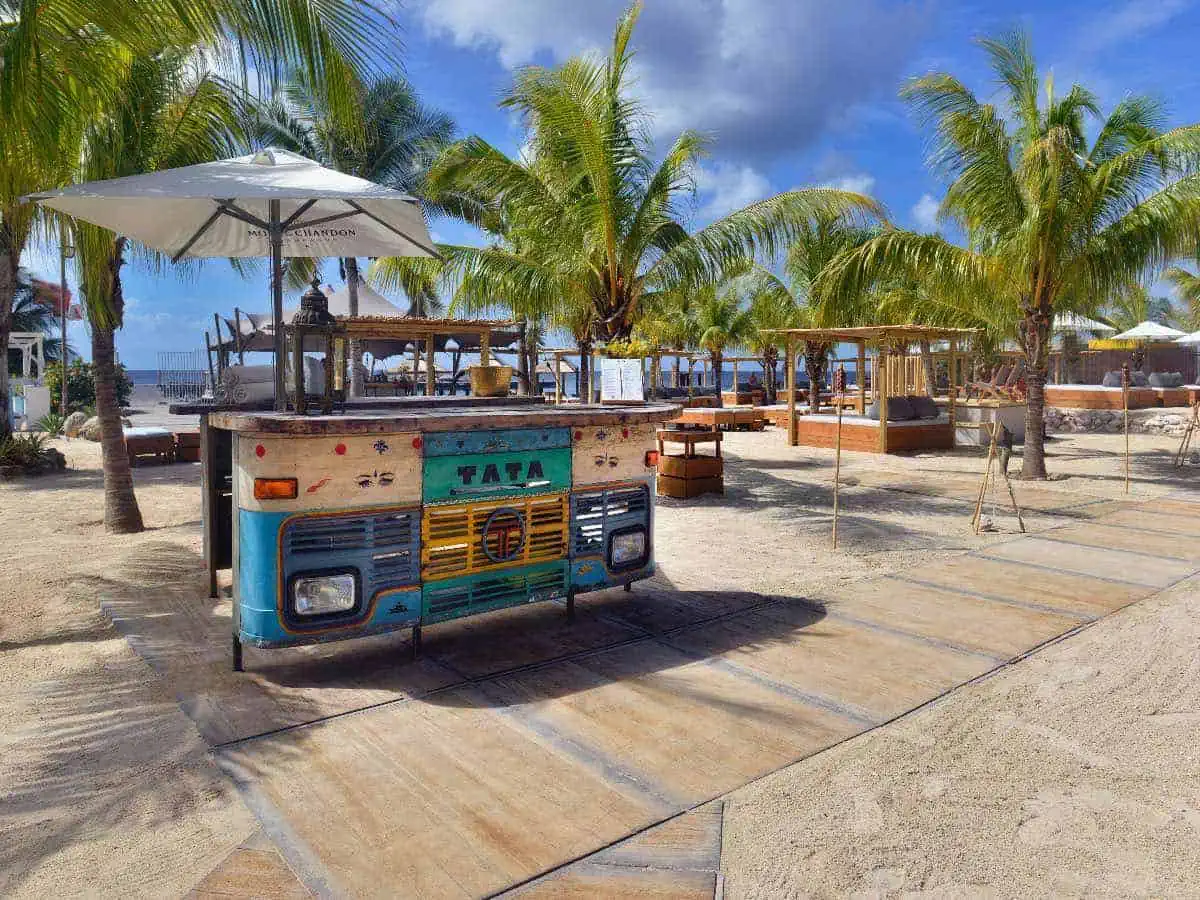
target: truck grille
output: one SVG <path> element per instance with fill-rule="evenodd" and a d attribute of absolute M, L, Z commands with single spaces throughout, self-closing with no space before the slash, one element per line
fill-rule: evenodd
<path fill-rule="evenodd" d="M 571 552 L 573 556 L 605 555 L 609 534 L 614 530 L 633 525 L 649 525 L 649 501 L 647 487 L 637 486 L 574 493 L 572 497 Z"/>

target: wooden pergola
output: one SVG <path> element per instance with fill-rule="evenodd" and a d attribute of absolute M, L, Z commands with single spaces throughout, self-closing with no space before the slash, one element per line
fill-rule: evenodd
<path fill-rule="evenodd" d="M 857 385 L 860 409 L 866 410 L 866 380 L 867 346 L 876 348 L 874 364 L 874 389 L 879 399 L 879 451 L 886 453 L 888 446 L 887 408 L 888 404 L 888 356 L 903 353 L 903 349 L 919 341 L 947 341 L 950 378 L 948 408 L 951 435 L 955 425 L 956 366 L 960 340 L 964 341 L 977 333 L 976 329 L 952 328 L 908 324 L 829 328 L 805 328 L 770 330 L 765 333 L 784 337 L 788 404 L 787 426 L 789 446 L 797 446 L 795 374 L 796 350 L 800 343 L 816 343 L 827 344 L 850 343 L 857 347 Z"/>

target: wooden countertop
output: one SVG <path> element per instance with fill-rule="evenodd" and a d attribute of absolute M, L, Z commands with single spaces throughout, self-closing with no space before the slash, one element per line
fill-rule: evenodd
<path fill-rule="evenodd" d="M 294 413 L 256 412 L 213 412 L 209 414 L 209 426 L 236 432 L 271 434 L 309 435 L 453 431 L 477 428 L 495 429 L 634 424 L 668 421 L 679 414 L 680 406 L 666 403 L 621 406 L 573 405 L 566 406 L 518 405 L 485 408 L 449 405 L 419 409 L 390 409 L 369 412 L 350 410 L 342 414 L 301 416 Z"/>

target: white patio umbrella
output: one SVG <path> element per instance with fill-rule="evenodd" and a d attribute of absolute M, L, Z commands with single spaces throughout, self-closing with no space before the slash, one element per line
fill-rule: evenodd
<path fill-rule="evenodd" d="M 1175 338 L 1175 343 L 1184 344 L 1193 344 L 1200 345 L 1200 330 Z"/>
<path fill-rule="evenodd" d="M 1113 340 L 1167 340 L 1177 338 L 1184 335 L 1182 331 L 1151 321 L 1143 321 L 1134 327 L 1114 336 Z"/>
<path fill-rule="evenodd" d="M 1053 322 L 1053 331 L 1058 332 L 1097 333 L 1110 333 L 1115 332 L 1116 328 L 1106 324 L 1072 312 L 1056 313 Z"/>
<path fill-rule="evenodd" d="M 278 411 L 286 408 L 284 377 L 282 257 L 436 256 L 418 200 L 400 192 L 325 168 L 302 156 L 273 148 L 246 156 L 134 176 L 79 184 L 26 198 L 126 236 L 165 253 L 175 261 L 187 257 L 271 257 L 274 336 L 275 349 L 275 404 Z"/>

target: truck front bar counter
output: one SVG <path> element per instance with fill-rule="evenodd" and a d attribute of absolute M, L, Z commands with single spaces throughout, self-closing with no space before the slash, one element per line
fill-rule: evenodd
<path fill-rule="evenodd" d="M 266 412 L 209 412 L 205 430 L 229 433 L 229 440 L 205 439 L 206 554 L 215 570 L 223 534 L 233 554 L 233 667 L 242 670 L 242 645 L 269 649 L 411 628 L 413 653 L 419 652 L 422 626 L 530 602 L 563 598 L 572 616 L 576 593 L 632 583 L 654 574 L 653 521 L 656 427 L 679 412 L 671 405 L 549 407 L 510 400 L 502 405 L 467 405 L 450 398 L 418 408 L 400 406 L 319 416 Z M 233 501 L 224 506 L 214 499 L 223 472 L 228 472 Z M 224 513 L 231 519 L 226 529 L 207 520 Z"/>

